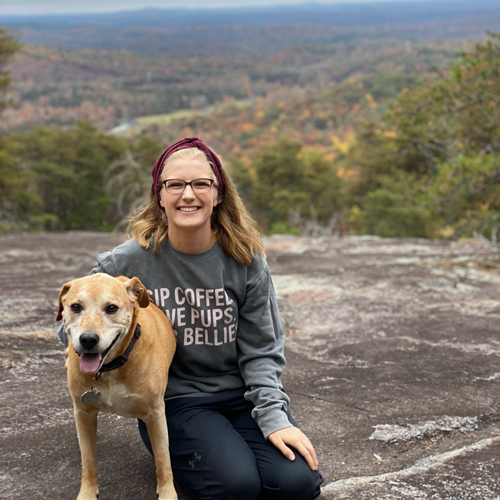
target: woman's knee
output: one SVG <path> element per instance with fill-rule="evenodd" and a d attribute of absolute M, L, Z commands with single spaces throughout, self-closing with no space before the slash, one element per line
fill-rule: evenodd
<path fill-rule="evenodd" d="M 261 491 L 262 483 L 255 457 L 251 450 L 239 436 L 233 436 L 231 433 L 223 437 L 215 444 L 208 447 L 194 446 L 204 443 L 199 441 L 182 445 L 181 441 L 186 441 L 186 439 L 173 438 L 171 444 L 174 451 L 171 455 L 174 477 L 187 491 L 189 499 L 204 500 L 258 500 Z M 192 459 L 196 454 L 196 460 Z"/>
<path fill-rule="evenodd" d="M 233 500 L 257 500 L 261 492 L 261 481 L 259 475 L 248 474 L 244 476 L 240 474 L 239 477 L 226 477 L 217 494 L 211 496 L 206 500 L 218 500 L 222 499 Z"/>
<path fill-rule="evenodd" d="M 312 500 L 319 496 L 320 492 L 320 486 L 324 480 L 318 471 L 312 471 L 304 460 L 304 463 L 292 462 L 293 466 L 277 468 L 272 478 L 267 480 L 263 486 L 262 495 L 262 500 Z"/>
<path fill-rule="evenodd" d="M 192 500 L 257 500 L 260 496 L 262 486 L 260 478 L 258 474 L 251 470 L 246 473 L 232 470 L 229 465 L 227 474 L 220 475 L 214 471 L 210 471 L 205 474 L 205 478 L 203 486 L 196 484 L 185 479 L 183 489 L 187 496 Z"/>

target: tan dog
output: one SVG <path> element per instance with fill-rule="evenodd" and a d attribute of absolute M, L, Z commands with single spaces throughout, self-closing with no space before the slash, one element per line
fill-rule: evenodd
<path fill-rule="evenodd" d="M 167 384 L 168 370 L 175 351 L 175 339 L 171 326 L 162 310 L 150 303 L 147 291 L 138 278 L 112 277 L 105 274 L 95 274 L 66 283 L 62 288 L 59 297 L 58 321 L 63 318 L 66 332 L 70 337 L 67 366 L 69 387 L 73 403 L 82 461 L 82 478 L 81 487 L 77 500 L 95 500 L 98 496 L 98 483 L 96 465 L 97 415 L 99 411 L 109 412 L 126 417 L 139 418 L 145 422 L 150 437 L 155 459 L 157 478 L 157 492 L 160 500 L 173 500 L 178 498 L 174 488 L 168 445 L 168 435 L 165 415 L 164 396 Z"/>

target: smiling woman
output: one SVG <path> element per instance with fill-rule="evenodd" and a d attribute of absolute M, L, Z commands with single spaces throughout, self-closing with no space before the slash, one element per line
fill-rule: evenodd
<path fill-rule="evenodd" d="M 265 255 L 260 235 L 253 220 L 244 206 L 231 180 L 224 170 L 217 155 L 197 138 L 188 138 L 172 145 L 159 157 L 152 172 L 153 180 L 149 202 L 132 215 L 129 226 L 130 235 L 144 248 L 149 248 L 153 244 L 155 253 L 167 236 L 170 242 L 177 241 L 177 249 L 191 253 L 201 252 L 216 241 L 221 248 L 244 266 L 252 263 L 255 255 Z M 206 191 L 195 185 L 194 189 L 185 182 L 203 178 L 210 179 L 211 187 Z M 165 188 L 165 182 L 173 179 L 181 181 L 185 186 L 184 190 Z M 193 219 L 187 219 L 188 212 L 193 212 Z M 181 211 L 185 218 L 181 218 Z"/>
<path fill-rule="evenodd" d="M 151 298 L 170 320 L 177 339 L 176 352 L 170 368 L 165 400 L 172 467 L 175 479 L 190 499 L 256 500 L 261 499 L 312 500 L 319 495 L 322 481 L 314 448 L 307 437 L 300 431 L 289 410 L 289 398 L 282 385 L 281 376 L 285 366 L 284 335 L 279 318 L 278 307 L 260 236 L 216 154 L 197 138 L 189 138 L 174 144 L 161 155 L 152 171 L 153 180 L 149 202 L 133 216 L 129 227 L 132 239 L 99 257 L 97 266 L 93 271 L 117 276 L 136 277 L 144 284 Z M 148 430 L 145 423 L 140 420 L 139 429 L 145 445 L 152 451 Z"/>
<path fill-rule="evenodd" d="M 168 159 L 163 170 L 161 183 L 162 187 L 159 196 L 159 204 L 164 210 L 164 216 L 168 222 L 168 236 L 171 243 L 178 249 L 185 252 L 194 253 L 207 250 L 215 243 L 216 237 L 211 228 L 211 217 L 218 203 L 217 185 L 215 175 L 206 157 L 202 151 L 196 148 L 190 148 L 175 152 Z"/>

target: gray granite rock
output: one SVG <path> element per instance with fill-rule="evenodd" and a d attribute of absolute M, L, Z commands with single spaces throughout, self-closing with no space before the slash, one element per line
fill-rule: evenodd
<path fill-rule="evenodd" d="M 315 238 L 277 236 L 265 241 L 287 339 L 287 369 L 283 378 L 296 419 L 316 447 L 325 481 L 321 499 L 378 500 L 496 500 L 500 499 L 500 259 L 499 248 L 479 241 L 448 242 L 411 239 L 384 239 L 375 237 Z M 0 367 L 0 498 L 7 500 L 75 499 L 79 488 L 80 460 L 70 398 L 66 385 L 63 348 L 54 334 L 58 292 L 62 283 L 87 273 L 95 264 L 97 255 L 125 240 L 123 234 L 69 233 L 0 236 Z M 99 416 L 98 454 L 101 500 L 144 500 L 156 498 L 154 464 L 139 438 L 135 421 L 108 415 Z"/>

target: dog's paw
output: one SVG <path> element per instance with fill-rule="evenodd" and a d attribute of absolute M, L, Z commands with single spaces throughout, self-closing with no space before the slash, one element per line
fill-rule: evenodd
<path fill-rule="evenodd" d="M 77 500 L 98 500 L 99 498 L 99 491 L 98 491 L 94 494 L 88 491 L 80 491 L 79 496 L 78 494 Z"/>

